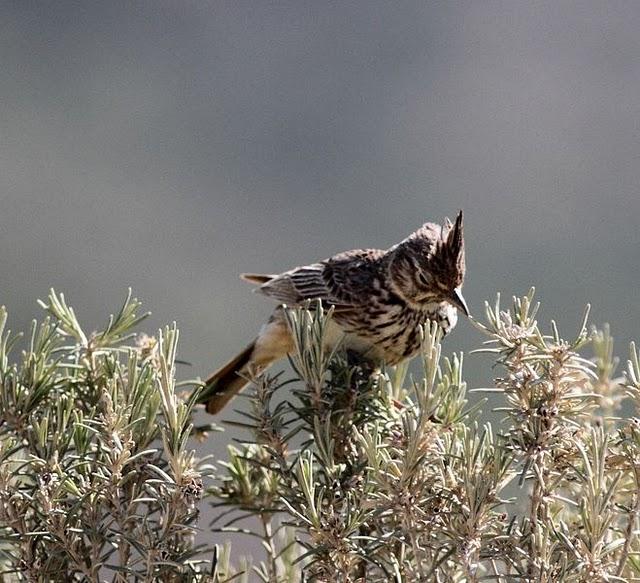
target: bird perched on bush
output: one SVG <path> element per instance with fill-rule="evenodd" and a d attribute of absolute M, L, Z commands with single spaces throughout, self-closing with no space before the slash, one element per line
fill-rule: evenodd
<path fill-rule="evenodd" d="M 200 398 L 209 413 L 217 414 L 248 382 L 247 378 L 258 374 L 293 350 L 293 341 L 284 312 L 285 307 L 297 307 L 310 300 L 318 300 L 328 308 L 333 307 L 333 315 L 326 341 L 332 348 L 336 343 L 372 362 L 384 361 L 392 366 L 416 354 L 420 347 L 420 327 L 430 320 L 437 322 L 445 334 L 456 325 L 458 309 L 468 316 L 469 312 L 461 291 L 465 273 L 463 217 L 461 210 L 454 224 L 447 218 L 443 225 L 427 223 L 398 244 L 386 250 L 371 249 L 346 251 L 319 262 L 295 268 L 278 275 L 242 274 L 241 278 L 260 286 L 255 290 L 281 303 L 250 345 L 208 378 Z"/>

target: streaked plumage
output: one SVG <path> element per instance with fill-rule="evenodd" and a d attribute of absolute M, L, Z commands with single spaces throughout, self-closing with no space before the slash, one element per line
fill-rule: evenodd
<path fill-rule="evenodd" d="M 400 243 L 387 250 L 370 249 L 346 251 L 314 264 L 298 267 L 277 275 L 242 274 L 243 279 L 259 285 L 257 291 L 289 307 L 297 306 L 308 300 L 320 299 L 325 306 L 334 308 L 329 343 L 342 342 L 345 348 L 361 353 L 365 358 L 393 365 L 415 354 L 420 348 L 419 328 L 429 320 L 436 320 L 446 333 L 457 323 L 457 309 L 468 312 L 460 291 L 465 273 L 462 211 L 453 225 L 447 218 L 443 226 L 427 223 Z M 208 378 L 201 398 L 210 413 L 217 413 L 228 400 L 247 384 L 245 377 L 260 372 L 292 350 L 292 342 L 281 305 L 261 330 L 257 338 L 245 350 Z"/>

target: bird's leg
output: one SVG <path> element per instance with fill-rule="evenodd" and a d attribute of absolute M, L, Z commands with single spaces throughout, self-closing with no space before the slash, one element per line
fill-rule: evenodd
<path fill-rule="evenodd" d="M 377 390 L 377 382 L 380 364 L 354 350 L 345 349 L 342 353 L 340 358 L 335 359 L 331 366 L 331 379 L 327 385 L 325 395 L 329 411 L 333 412 L 331 416 L 336 455 L 341 461 L 347 461 L 354 451 L 353 434 L 353 428 L 359 426 L 370 416 L 374 413 Z"/>
<path fill-rule="evenodd" d="M 357 368 L 361 373 L 356 380 L 368 380 L 373 374 L 379 370 L 380 366 L 379 362 L 367 357 L 361 353 L 351 349 L 347 349 L 345 352 L 346 356 L 347 364 L 350 368 Z"/>
<path fill-rule="evenodd" d="M 376 393 L 382 364 L 380 360 L 371 358 L 363 354 L 347 350 L 347 363 L 351 371 L 349 386 L 355 400 L 364 393 Z"/>

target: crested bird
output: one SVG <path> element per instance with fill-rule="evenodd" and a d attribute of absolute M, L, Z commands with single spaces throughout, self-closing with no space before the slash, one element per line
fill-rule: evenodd
<path fill-rule="evenodd" d="M 242 274 L 241 278 L 258 286 L 257 291 L 275 300 L 280 304 L 247 347 L 209 377 L 199 398 L 210 414 L 218 413 L 228 401 L 249 383 L 248 379 L 260 373 L 293 350 L 293 341 L 284 311 L 288 307 L 300 306 L 311 300 L 319 300 L 324 307 L 334 308 L 326 341 L 332 348 L 339 341 L 345 349 L 361 355 L 369 361 L 394 365 L 416 354 L 420 348 L 420 327 L 434 320 L 446 335 L 456 324 L 458 310 L 468 316 L 469 311 L 461 290 L 465 274 L 463 215 L 461 210 L 454 223 L 445 218 L 444 224 L 426 223 L 402 241 L 388 249 L 360 249 L 343 252 L 321 261 L 292 269 L 276 275 Z"/>

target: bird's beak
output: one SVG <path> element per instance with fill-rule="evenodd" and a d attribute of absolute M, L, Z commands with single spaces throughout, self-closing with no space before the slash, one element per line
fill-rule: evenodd
<path fill-rule="evenodd" d="M 461 311 L 468 317 L 470 314 L 468 307 L 459 287 L 454 289 L 449 297 L 449 302 L 454 306 Z"/>

